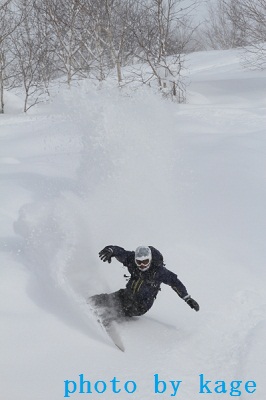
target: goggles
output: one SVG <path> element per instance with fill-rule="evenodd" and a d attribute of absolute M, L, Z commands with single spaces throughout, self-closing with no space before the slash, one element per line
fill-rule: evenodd
<path fill-rule="evenodd" d="M 141 266 L 141 265 L 145 266 L 149 265 L 150 261 L 150 259 L 138 260 L 137 258 L 135 261 L 137 265 L 137 266 Z"/>

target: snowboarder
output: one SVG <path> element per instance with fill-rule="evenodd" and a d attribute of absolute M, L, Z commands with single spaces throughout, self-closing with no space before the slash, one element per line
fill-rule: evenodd
<path fill-rule="evenodd" d="M 113 256 L 128 269 L 130 276 L 125 288 L 109 294 L 101 294 L 90 297 L 90 302 L 98 309 L 104 309 L 103 316 L 112 319 L 116 319 L 120 317 L 129 317 L 144 315 L 152 306 L 162 283 L 169 285 L 193 310 L 199 311 L 199 305 L 188 293 L 182 282 L 178 279 L 176 274 L 165 268 L 162 255 L 158 250 L 151 246 L 140 246 L 134 251 L 128 251 L 121 247 L 110 245 L 99 252 L 99 256 L 102 261 L 111 263 Z"/>

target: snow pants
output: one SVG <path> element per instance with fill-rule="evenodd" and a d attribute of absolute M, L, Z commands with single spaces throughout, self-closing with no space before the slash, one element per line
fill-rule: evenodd
<path fill-rule="evenodd" d="M 148 307 L 144 304 L 139 304 L 136 300 L 127 289 L 121 289 L 118 291 L 113 293 L 107 294 L 101 294 L 90 297 L 90 300 L 95 307 L 102 309 L 108 314 L 115 319 L 126 317 L 140 316 L 146 313 L 150 307 Z"/>

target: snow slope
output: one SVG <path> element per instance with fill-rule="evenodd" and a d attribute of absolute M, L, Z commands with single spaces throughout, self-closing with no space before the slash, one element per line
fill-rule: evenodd
<path fill-rule="evenodd" d="M 264 400 L 264 385 L 266 322 L 265 268 L 266 200 L 266 72 L 243 71 L 238 62 L 238 51 L 213 51 L 189 55 L 190 83 L 188 91 L 188 104 L 179 105 L 163 100 L 144 89 L 130 96 L 109 86 L 98 91 L 86 81 L 78 88 L 60 93 L 50 104 L 40 106 L 27 115 L 18 112 L 20 102 L 8 103 L 8 114 L 0 116 L 1 229 L 0 310 L 1 326 L 0 391 L 3 400 L 59 400 L 76 387 L 72 381 L 77 383 L 76 392 L 69 395 L 71 399 L 121 399 L 148 400 L 175 397 L 182 400 L 209 399 L 227 399 L 240 394 L 230 393 L 230 381 L 255 381 L 258 389 L 250 395 L 241 384 L 241 399 Z M 144 316 L 122 324 L 118 327 L 127 352 L 119 352 L 106 337 L 88 311 L 86 299 L 89 295 L 117 290 L 125 285 L 124 268 L 117 262 L 107 265 L 98 259 L 98 253 L 106 244 L 116 244 L 132 250 L 140 244 L 152 244 L 164 254 L 166 266 L 177 273 L 191 294 L 201 305 L 200 313 L 194 313 L 169 287 L 163 286 L 151 311 Z M 212 381 L 208 388 L 214 393 L 199 394 L 199 374 Z M 79 375 L 92 382 L 92 394 L 80 393 Z M 164 393 L 154 393 L 154 377 L 169 382 Z M 225 381 L 227 393 L 216 394 L 214 390 L 216 380 Z M 122 392 L 114 393 L 111 382 L 116 377 Z M 176 394 L 169 380 L 183 380 Z M 161 382 L 157 390 L 163 391 Z"/>

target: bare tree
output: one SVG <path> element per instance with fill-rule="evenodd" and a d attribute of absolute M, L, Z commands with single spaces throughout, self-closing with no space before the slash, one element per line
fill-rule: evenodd
<path fill-rule="evenodd" d="M 82 76 L 83 70 L 80 56 L 82 43 L 80 39 L 83 28 L 81 23 L 82 19 L 82 15 L 85 5 L 85 0 L 43 0 L 45 1 L 40 1 L 39 6 L 43 13 L 43 17 L 48 21 L 52 32 L 50 35 L 49 40 L 50 46 L 55 55 L 54 62 L 56 64 L 55 68 L 62 74 L 66 75 L 66 83 L 70 86 L 72 81 L 75 76 Z"/>
<path fill-rule="evenodd" d="M 266 39 L 266 0 L 237 0 L 239 4 L 240 10 L 241 12 L 235 17 L 235 21 L 240 30 L 241 29 L 245 28 L 248 38 L 244 60 L 244 65 L 250 68 L 257 68 L 266 69 L 266 44 L 265 46 Z M 228 8 L 228 13 L 233 19 L 233 14 L 232 5 L 228 3 L 229 2 L 225 0 Z"/>
<path fill-rule="evenodd" d="M 90 45 L 95 58 L 96 64 L 101 72 L 99 76 L 103 77 L 108 70 L 115 69 L 117 82 L 120 85 L 123 79 L 122 74 L 122 66 L 126 65 L 129 59 L 133 56 L 132 45 L 132 35 L 131 26 L 134 16 L 135 4 L 134 0 L 92 0 L 89 6 L 91 10 L 89 35 L 91 39 Z M 106 71 L 103 73 L 104 67 Z"/>
<path fill-rule="evenodd" d="M 56 57 L 55 52 L 53 48 L 54 37 L 54 33 L 51 25 L 47 17 L 47 11 L 44 4 L 42 0 L 34 0 L 33 5 L 33 9 L 35 16 L 35 24 L 33 33 L 35 37 L 36 42 L 41 44 L 41 53 L 38 59 L 39 67 L 38 66 L 39 75 L 39 79 L 42 83 L 45 93 L 50 97 L 50 85 L 53 79 L 57 78 L 57 72 L 55 59 Z"/>
<path fill-rule="evenodd" d="M 1 48 L 0 50 L 0 113 L 4 113 L 4 86 L 5 76 L 4 76 L 6 68 L 5 55 L 4 51 Z"/>
<path fill-rule="evenodd" d="M 138 13 L 141 17 L 133 27 L 134 32 L 138 45 L 136 56 L 141 62 L 149 65 L 151 74 L 142 75 L 144 83 L 150 83 L 154 78 L 157 82 L 159 89 L 165 96 L 169 96 L 180 102 L 185 101 L 185 86 L 182 77 L 182 72 L 184 68 L 184 55 L 185 47 L 189 39 L 188 27 L 189 15 L 196 5 L 197 2 L 191 2 L 190 5 L 185 7 L 185 3 L 181 0 L 151 0 L 147 1 L 139 0 L 138 4 L 139 8 Z"/>
<path fill-rule="evenodd" d="M 105 12 L 104 11 L 104 1 L 97 1 L 89 0 L 83 13 L 84 22 L 83 26 L 84 28 L 81 40 L 82 41 L 81 52 L 82 56 L 87 60 L 90 59 L 89 68 L 88 73 L 90 77 L 95 78 L 99 81 L 105 80 L 112 67 L 109 65 L 107 45 L 105 38 L 104 29 L 105 24 L 104 19 Z"/>
<path fill-rule="evenodd" d="M 9 37 L 21 23 L 23 18 L 23 14 L 18 16 L 14 9 L 13 2 L 12 0 L 7 0 L 0 5 L 0 113 L 4 113 L 4 89 L 8 82 L 11 78 L 8 68 L 12 60 L 9 49 Z"/>
<path fill-rule="evenodd" d="M 34 105 L 41 101 L 41 96 L 43 92 L 43 81 L 41 78 L 43 63 L 45 44 L 45 38 L 38 34 L 38 17 L 34 4 L 34 0 L 21 0 L 16 3 L 16 8 L 18 13 L 23 16 L 22 23 L 14 30 L 10 36 L 10 51 L 13 55 L 13 59 L 11 67 L 17 87 L 22 86 L 24 90 L 24 112 L 25 112 Z"/>
<path fill-rule="evenodd" d="M 100 80 L 105 80 L 108 69 L 106 57 L 106 49 L 104 44 L 101 39 L 102 35 L 101 28 L 102 10 L 99 6 L 103 7 L 103 2 L 98 3 L 98 1 L 88 0 L 83 3 L 76 26 L 76 34 L 79 47 L 75 58 L 78 60 L 81 72 L 83 71 L 84 76 L 88 76 Z"/>
<path fill-rule="evenodd" d="M 241 0 L 218 0 L 214 3 L 210 0 L 208 1 L 208 15 L 205 27 L 200 31 L 203 36 L 203 40 L 207 49 L 227 49 L 241 47 L 247 44 L 247 33 L 245 24 L 239 24 L 238 21 L 242 12 L 241 5 Z"/>

